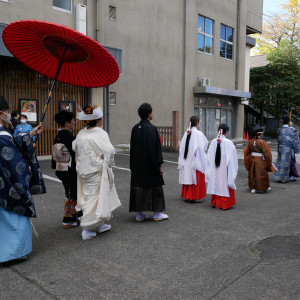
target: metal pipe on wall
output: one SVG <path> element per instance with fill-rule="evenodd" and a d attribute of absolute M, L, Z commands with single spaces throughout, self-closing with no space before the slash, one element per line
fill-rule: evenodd
<path fill-rule="evenodd" d="M 184 8 L 183 13 L 184 11 L 183 24 L 184 22 L 183 31 L 183 68 L 182 73 L 183 71 L 182 88 L 182 135 L 185 130 L 185 116 L 186 96 L 186 18 L 187 2 L 188 1 L 184 0 Z"/>

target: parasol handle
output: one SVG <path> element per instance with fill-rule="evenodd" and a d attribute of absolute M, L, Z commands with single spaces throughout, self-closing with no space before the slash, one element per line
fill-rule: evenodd
<path fill-rule="evenodd" d="M 41 122 L 43 122 L 45 117 L 47 107 L 50 101 L 52 94 L 52 92 L 57 81 L 58 76 L 60 72 L 63 62 L 64 61 L 59 61 L 58 66 L 58 67 L 55 77 L 54 81 L 52 83 L 50 90 L 48 94 L 48 97 L 46 103 L 44 107 L 43 114 L 41 120 Z"/>

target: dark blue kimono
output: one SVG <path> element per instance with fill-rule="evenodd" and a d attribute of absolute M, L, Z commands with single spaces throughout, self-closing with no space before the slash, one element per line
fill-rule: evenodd
<path fill-rule="evenodd" d="M 278 129 L 278 155 L 276 163 L 278 170 L 274 175 L 274 181 L 285 182 L 289 182 L 289 175 L 292 155 L 299 152 L 299 132 L 295 128 L 285 125 Z"/>
<path fill-rule="evenodd" d="M 36 213 L 33 201 L 32 195 L 45 193 L 46 191 L 42 175 L 33 146 L 32 140 L 29 134 L 23 136 L 19 136 L 14 139 L 10 133 L 4 129 L 0 127 L 0 242 L 0 262 L 4 262 L 10 260 L 21 257 L 31 252 L 32 246 L 31 226 L 29 218 L 36 217 Z M 29 165 L 31 170 L 29 172 Z"/>

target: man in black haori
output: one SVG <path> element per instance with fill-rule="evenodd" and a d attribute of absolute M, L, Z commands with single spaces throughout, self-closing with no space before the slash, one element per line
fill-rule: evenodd
<path fill-rule="evenodd" d="M 144 103 L 139 107 L 138 111 L 141 121 L 133 127 L 131 136 L 130 147 L 131 186 L 129 212 L 136 211 L 137 213 L 135 220 L 139 222 L 146 220 L 149 217 L 142 212 L 145 211 L 153 211 L 153 221 L 160 221 L 168 219 L 168 215 L 161 212 L 165 210 L 165 202 L 163 189 L 164 181 L 162 176 L 163 172 L 161 165 L 163 164 L 163 160 L 159 134 L 156 127 L 149 122 L 153 117 L 152 108 L 150 104 Z"/>

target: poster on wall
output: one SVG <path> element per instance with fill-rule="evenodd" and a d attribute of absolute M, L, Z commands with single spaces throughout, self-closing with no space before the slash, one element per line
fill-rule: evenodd
<path fill-rule="evenodd" d="M 64 110 L 69 111 L 73 113 L 75 113 L 75 102 L 71 101 L 59 101 L 59 111 L 60 111 Z"/>
<path fill-rule="evenodd" d="M 33 125 L 37 125 L 38 121 L 38 100 L 34 99 L 21 99 L 23 98 L 19 99 L 19 109 L 21 114 L 26 115 L 28 119 L 28 123 L 32 124 Z"/>

